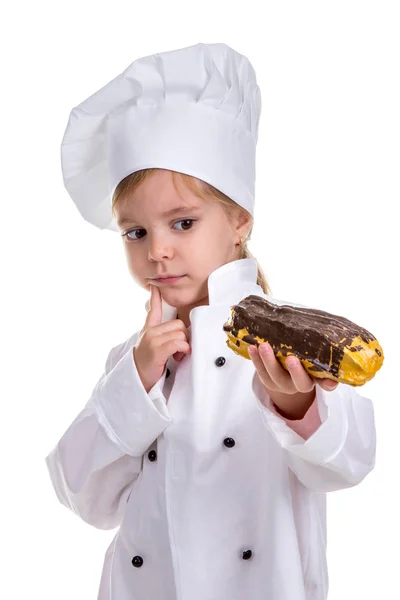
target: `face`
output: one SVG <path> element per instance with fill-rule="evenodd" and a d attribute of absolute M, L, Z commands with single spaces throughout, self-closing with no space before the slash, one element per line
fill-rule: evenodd
<path fill-rule="evenodd" d="M 208 292 L 207 281 L 211 272 L 224 264 L 238 258 L 238 241 L 240 236 L 246 235 L 248 229 L 230 221 L 219 204 L 205 202 L 181 186 L 178 190 L 174 185 L 171 171 L 160 169 L 139 185 L 134 192 L 114 211 L 121 233 L 130 273 L 135 281 L 142 287 L 150 291 L 150 284 L 159 287 L 164 301 L 178 309 L 177 318 L 181 319 L 189 326 L 189 313 L 193 307 L 208 304 Z M 174 283 L 162 283 L 153 279 L 165 274 L 184 276 Z M 181 206 L 188 207 L 168 216 L 165 213 Z"/>

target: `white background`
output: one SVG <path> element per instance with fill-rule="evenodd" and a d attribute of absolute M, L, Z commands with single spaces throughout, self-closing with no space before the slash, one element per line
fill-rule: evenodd
<path fill-rule="evenodd" d="M 258 145 L 255 224 L 249 248 L 262 265 L 276 297 L 345 315 L 374 333 L 385 351 L 384 367 L 360 392 L 374 401 L 378 444 L 376 468 L 358 487 L 328 495 L 328 560 L 330 579 L 329 600 L 399 598 L 399 394 L 397 357 L 400 331 L 398 299 L 399 219 L 400 91 L 399 86 L 400 22 L 397 2 L 345 1 L 258 2 L 204 1 L 198 3 L 154 0 L 148 3 L 87 1 L 14 3 L 2 17 L 1 62 L 1 176 L 2 386 L 1 451 L 2 464 L 1 595 L 8 600 L 37 597 L 43 600 L 95 600 L 105 551 L 116 531 L 99 531 L 77 518 L 56 500 L 44 459 L 87 401 L 102 371 L 109 348 L 126 339 L 144 323 L 147 292 L 130 279 L 119 234 L 94 228 L 82 219 L 62 183 L 59 148 L 70 110 L 125 69 L 137 57 L 203 42 L 224 42 L 249 57 L 256 71 L 263 102 Z"/>

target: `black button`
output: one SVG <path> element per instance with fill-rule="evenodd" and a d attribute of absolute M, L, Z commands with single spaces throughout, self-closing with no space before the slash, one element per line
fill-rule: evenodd
<path fill-rule="evenodd" d="M 143 560 L 141 556 L 135 556 L 134 558 L 133 556 L 132 562 L 133 566 L 137 567 L 141 567 L 143 564 Z"/>
<path fill-rule="evenodd" d="M 148 459 L 152 462 L 156 460 L 157 460 L 157 454 L 155 450 L 151 450 L 148 454 Z"/>
<path fill-rule="evenodd" d="M 246 560 L 250 559 L 252 555 L 252 551 L 250 550 L 246 550 L 248 551 L 244 551 L 242 557 L 245 561 Z"/>
<path fill-rule="evenodd" d="M 225 364 L 226 360 L 223 356 L 216 358 L 215 364 L 219 367 L 223 366 Z"/>
<path fill-rule="evenodd" d="M 170 371 L 169 368 L 167 368 L 166 373 L 166 377 L 167 379 L 170 375 Z"/>
<path fill-rule="evenodd" d="M 235 440 L 233 438 L 229 438 L 229 437 L 224 439 L 224 443 L 226 447 L 231 448 L 235 445 Z"/>

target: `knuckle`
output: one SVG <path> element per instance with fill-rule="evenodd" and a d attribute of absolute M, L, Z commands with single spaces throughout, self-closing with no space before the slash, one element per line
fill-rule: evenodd
<path fill-rule="evenodd" d="M 141 339 L 142 343 L 148 344 L 152 343 L 153 338 L 152 337 L 147 330 L 142 336 Z"/>
<path fill-rule="evenodd" d="M 304 383 L 300 386 L 298 387 L 300 388 L 299 391 L 306 394 L 306 393 L 310 393 L 314 387 L 314 385 L 310 385 L 309 381 L 308 383 Z"/>

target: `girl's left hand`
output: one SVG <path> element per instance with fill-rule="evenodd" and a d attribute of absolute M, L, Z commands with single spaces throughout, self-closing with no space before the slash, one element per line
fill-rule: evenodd
<path fill-rule="evenodd" d="M 256 368 L 259 378 L 267 390 L 274 391 L 280 394 L 285 394 L 292 395 L 301 393 L 306 394 L 311 392 L 317 383 L 322 388 L 327 391 L 333 391 L 339 383 L 328 378 L 321 379 L 310 376 L 305 369 L 299 359 L 294 356 L 288 357 L 286 363 L 289 371 L 286 371 L 275 356 L 272 347 L 267 343 L 261 343 L 258 349 L 252 345 L 249 346 L 249 354 Z"/>

